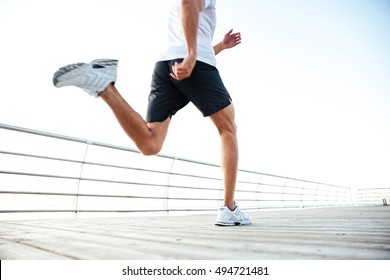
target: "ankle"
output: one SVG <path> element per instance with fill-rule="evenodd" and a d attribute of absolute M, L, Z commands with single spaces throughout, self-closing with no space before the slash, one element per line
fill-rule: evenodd
<path fill-rule="evenodd" d="M 99 95 L 99 97 L 103 97 L 101 98 L 105 100 L 112 99 L 114 97 L 115 93 L 115 85 L 113 82 L 107 86 L 104 91 L 102 91 Z"/>
<path fill-rule="evenodd" d="M 224 207 L 225 206 L 229 208 L 229 210 L 234 211 L 235 207 L 235 202 L 234 201 L 229 203 L 224 203 Z"/>

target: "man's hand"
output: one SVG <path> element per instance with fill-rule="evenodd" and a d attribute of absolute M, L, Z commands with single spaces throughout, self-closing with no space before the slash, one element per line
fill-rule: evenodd
<path fill-rule="evenodd" d="M 241 36 L 240 32 L 233 33 L 233 29 L 232 29 L 227 33 L 226 33 L 222 41 L 216 45 L 215 44 L 214 49 L 215 55 L 226 49 L 229 49 L 234 47 L 240 44 L 241 42 Z"/>
<path fill-rule="evenodd" d="M 171 77 L 177 80 L 182 80 L 187 78 L 190 77 L 196 63 L 196 55 L 188 55 L 181 63 L 175 62 L 175 63 L 172 67 L 172 72 L 174 73 L 170 73 Z"/>
<path fill-rule="evenodd" d="M 236 46 L 241 43 L 241 35 L 239 32 L 233 33 L 232 34 L 233 30 L 232 28 L 224 37 L 222 41 L 222 45 L 223 49 L 228 49 Z"/>

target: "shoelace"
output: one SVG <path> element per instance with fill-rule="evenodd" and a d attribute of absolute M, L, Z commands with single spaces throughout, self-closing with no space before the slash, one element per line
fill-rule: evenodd
<path fill-rule="evenodd" d="M 240 211 L 240 209 L 236 209 L 238 210 L 236 213 L 233 214 L 237 217 L 236 218 L 240 220 L 240 221 L 248 219 L 248 216 L 244 213 Z"/>

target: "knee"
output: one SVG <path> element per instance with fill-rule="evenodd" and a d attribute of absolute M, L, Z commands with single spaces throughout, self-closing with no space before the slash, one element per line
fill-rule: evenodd
<path fill-rule="evenodd" d="M 142 154 L 146 156 L 150 156 L 158 154 L 161 151 L 162 147 L 157 145 L 152 144 L 148 144 L 146 143 L 142 145 L 140 145 L 138 146 L 139 150 Z"/>
<path fill-rule="evenodd" d="M 237 135 L 237 126 L 234 121 L 231 125 L 230 132 L 231 133 L 235 135 Z"/>
<path fill-rule="evenodd" d="M 225 136 L 236 137 L 237 135 L 237 127 L 235 123 L 233 122 L 227 124 L 222 127 L 219 128 L 219 132 L 221 136 Z"/>

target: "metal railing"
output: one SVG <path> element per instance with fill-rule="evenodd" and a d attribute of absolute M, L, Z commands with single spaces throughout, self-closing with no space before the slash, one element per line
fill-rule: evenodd
<path fill-rule="evenodd" d="M 135 149 L 13 126 L 0 124 L 0 218 L 12 218 L 18 215 L 39 217 L 60 216 L 123 215 L 149 213 L 163 213 L 172 212 L 181 213 L 214 211 L 222 199 L 222 181 L 218 165 L 165 155 L 146 157 L 142 155 Z M 353 205 L 351 188 L 239 169 L 236 190 L 236 198 L 242 209 L 251 210 L 271 208 L 338 206 Z"/>
<path fill-rule="evenodd" d="M 390 188 L 367 188 L 363 189 L 357 189 L 357 191 L 355 195 L 355 204 L 364 205 L 379 205 L 388 206 L 390 203 Z"/>

